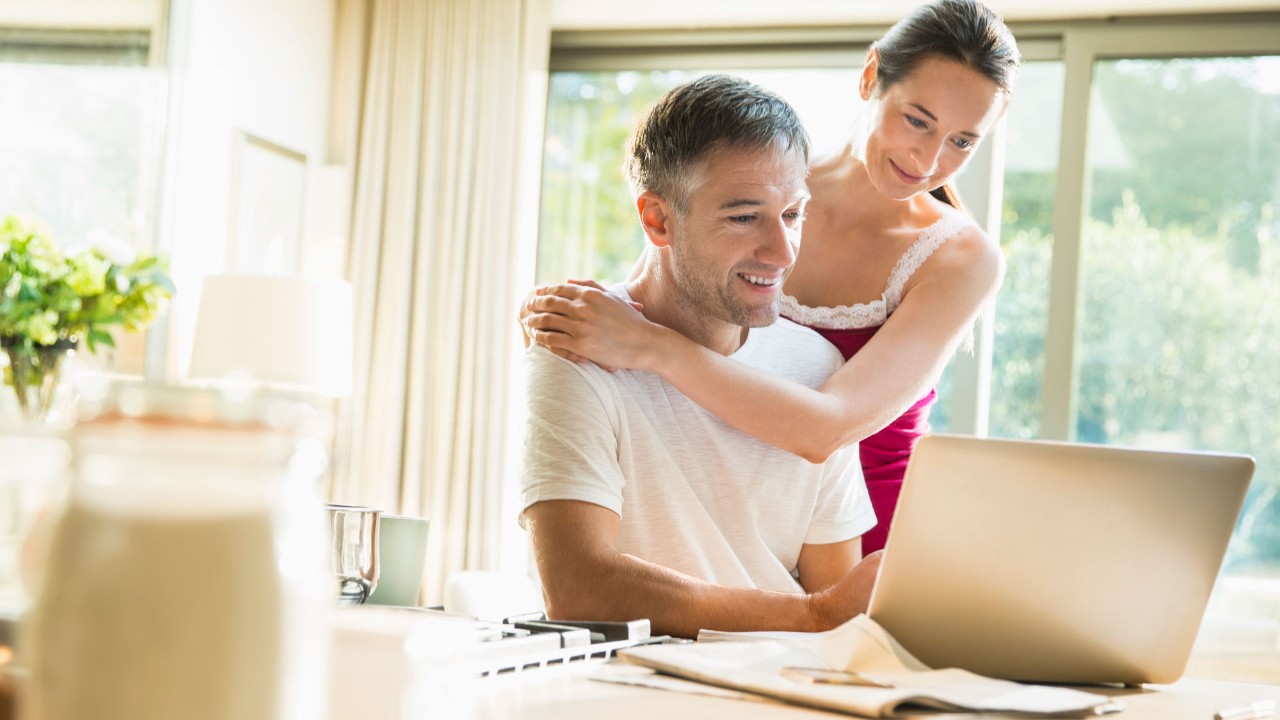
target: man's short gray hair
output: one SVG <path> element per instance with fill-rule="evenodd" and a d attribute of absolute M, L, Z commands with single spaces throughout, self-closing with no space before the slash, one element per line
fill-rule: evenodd
<path fill-rule="evenodd" d="M 711 74 L 674 88 L 659 99 L 637 125 L 627 143 L 623 171 L 634 197 L 649 190 L 663 197 L 678 213 L 686 212 L 694 174 L 699 164 L 717 152 L 732 149 L 763 150 L 772 146 L 800 151 L 807 167 L 810 148 L 809 138 L 793 108 L 778 96 L 744 79 L 722 74 Z"/>

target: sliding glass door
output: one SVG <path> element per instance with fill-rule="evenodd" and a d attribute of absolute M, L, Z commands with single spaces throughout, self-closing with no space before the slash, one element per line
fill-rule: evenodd
<path fill-rule="evenodd" d="M 1254 17 L 1152 20 L 1014 28 L 1026 55 L 1020 84 L 986 170 L 971 164 L 970 187 L 989 186 L 1000 216 L 985 219 L 1007 255 L 1008 269 L 978 356 L 953 360 L 935 417 L 935 430 L 1159 448 L 1246 453 L 1257 458 L 1257 471 L 1210 615 L 1280 637 L 1280 316 L 1280 15 Z M 660 48 L 645 69 L 553 72 L 545 159 L 539 281 L 581 276 L 621 279 L 643 244 L 620 172 L 622 143 L 640 111 L 663 90 L 718 65 L 690 66 L 687 55 L 674 51 L 664 67 Z M 862 52 L 846 50 L 846 62 L 794 69 L 776 52 L 780 69 L 764 72 L 758 64 L 741 73 L 775 89 L 796 104 L 820 148 L 833 149 L 846 140 L 858 109 L 853 85 Z M 1280 654 L 1271 649 L 1268 662 L 1280 673 Z M 589 54 L 574 46 L 578 64 Z"/>

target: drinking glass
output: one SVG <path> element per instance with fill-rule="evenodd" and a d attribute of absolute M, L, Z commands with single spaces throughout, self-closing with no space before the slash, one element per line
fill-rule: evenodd
<path fill-rule="evenodd" d="M 331 566 L 339 581 L 339 603 L 344 604 L 363 604 L 377 585 L 380 567 L 378 546 L 380 511 L 368 507 L 331 504 L 327 506 L 329 520 Z"/>

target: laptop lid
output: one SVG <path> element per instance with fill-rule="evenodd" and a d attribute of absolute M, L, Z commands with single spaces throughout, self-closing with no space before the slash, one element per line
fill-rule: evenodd
<path fill-rule="evenodd" d="M 1073 683 L 1115 683 L 1172 682 L 1182 675 L 1253 472 L 1253 458 L 1237 455 L 1152 451 L 1094 445 L 930 435 L 919 442 L 910 461 L 868 614 L 922 661 L 935 668 L 960 667 L 989 676 L 1019 680 Z"/>

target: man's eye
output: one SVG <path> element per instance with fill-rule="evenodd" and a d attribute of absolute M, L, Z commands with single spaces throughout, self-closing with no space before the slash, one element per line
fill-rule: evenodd
<path fill-rule="evenodd" d="M 728 218 L 730 222 L 739 224 L 743 224 L 748 223 L 754 220 L 754 215 L 739 215 L 737 216 L 731 216 Z"/>
<path fill-rule="evenodd" d="M 797 224 L 801 223 L 805 220 L 806 216 L 803 211 L 792 211 L 784 214 L 784 217 L 787 222 L 793 224 Z"/>

